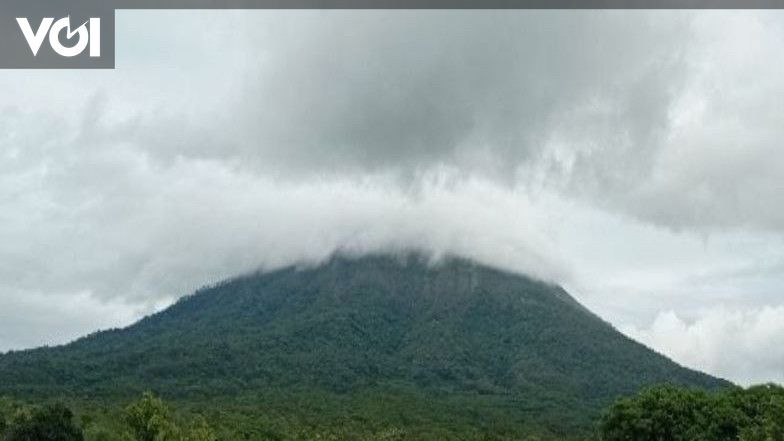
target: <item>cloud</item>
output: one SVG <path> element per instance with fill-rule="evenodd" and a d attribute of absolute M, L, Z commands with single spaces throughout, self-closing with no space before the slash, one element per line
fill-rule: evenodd
<path fill-rule="evenodd" d="M 670 356 L 676 361 L 747 385 L 775 381 L 784 383 L 784 375 L 781 368 L 784 363 L 784 349 L 780 343 L 784 330 L 784 306 L 766 306 L 758 308 L 739 309 L 718 306 L 706 309 L 694 320 L 686 321 L 673 311 L 662 312 L 648 328 L 629 327 L 624 329 L 629 335 Z"/>
<path fill-rule="evenodd" d="M 378 11 L 349 13 L 331 11 L 305 14 L 282 14 L 273 21 L 260 17 L 260 31 L 249 33 L 249 44 L 263 45 L 261 60 L 242 74 L 240 94 L 231 101 L 232 115 L 221 119 L 235 136 L 220 149 L 194 150 L 192 154 L 222 157 L 234 155 L 297 173 L 333 173 L 393 171 L 408 179 L 431 167 L 446 165 L 508 181 L 515 179 L 521 166 L 542 157 L 555 133 L 571 140 L 580 138 L 605 150 L 634 150 L 635 156 L 656 145 L 665 128 L 669 106 L 687 68 L 681 55 L 691 33 L 686 15 L 630 14 L 611 12 L 499 11 Z M 263 44 L 274 37 L 275 45 Z"/>
<path fill-rule="evenodd" d="M 67 342 L 97 330 L 127 325 L 136 320 L 143 311 L 134 306 L 121 301 L 107 302 L 98 300 L 84 292 L 59 293 L 58 296 L 67 296 L 67 301 L 58 301 L 52 292 L 14 292 L 4 288 L 0 294 L 0 351 L 24 349 L 43 345 Z"/>
<path fill-rule="evenodd" d="M 551 280 L 562 279 L 566 266 L 550 241 L 547 216 L 524 191 L 500 188 L 487 180 L 461 178 L 450 168 L 433 169 L 415 190 L 402 188 L 385 175 L 317 178 L 294 182 L 253 173 L 228 161 L 183 157 L 165 160 L 149 155 L 124 122 L 116 124 L 85 116 L 101 108 L 100 100 L 88 100 L 84 113 L 63 118 L 43 131 L 37 125 L 37 115 L 19 111 L 6 118 L 6 158 L 0 184 L 0 262 L 0 308 L 26 309 L 17 303 L 20 296 L 49 296 L 53 305 L 70 302 L 73 296 L 88 297 L 99 304 L 126 304 L 135 311 L 146 311 L 188 293 L 202 285 L 258 269 L 268 269 L 304 261 L 320 261 L 339 249 L 357 252 L 413 248 L 437 254 L 456 253 Z"/>
<path fill-rule="evenodd" d="M 165 161 L 187 158 L 228 162 L 277 179 L 299 180 L 328 175 L 395 174 L 403 186 L 417 186 L 432 168 L 451 167 L 466 176 L 480 176 L 507 185 L 539 185 L 608 210 L 663 227 L 704 233 L 736 228 L 781 232 L 784 227 L 784 212 L 776 201 L 784 186 L 778 143 L 782 133 L 776 96 L 784 95 L 784 61 L 775 56 L 784 41 L 784 15 L 778 11 L 727 13 L 720 11 L 335 11 L 178 12 L 175 26 L 172 13 L 127 11 L 118 16 L 118 70 L 112 73 L 7 75 L 8 101 L 29 108 L 46 103 L 50 113 L 60 114 L 96 91 L 106 96 L 102 118 L 125 120 L 125 136 L 154 159 Z"/>
<path fill-rule="evenodd" d="M 116 81 L 125 86 L 143 75 L 151 93 L 136 91 L 152 103 L 142 103 L 137 136 L 151 156 L 168 160 L 184 157 L 234 162 L 258 173 L 297 180 L 326 175 L 395 174 L 404 186 L 417 186 L 432 167 L 453 167 L 467 176 L 483 176 L 504 185 L 537 184 L 606 209 L 666 228 L 705 232 L 737 228 L 781 232 L 784 227 L 784 211 L 775 203 L 784 186 L 778 141 L 782 134 L 776 96 L 784 95 L 784 61 L 775 56 L 784 41 L 784 15 L 778 11 L 727 13 L 720 11 L 259 11 L 247 14 L 183 14 L 174 30 L 163 31 L 169 16 L 138 12 L 119 17 L 120 38 L 124 29 L 147 35 L 146 41 L 165 42 L 162 46 L 121 43 L 120 51 L 135 57 Z M 129 103 L 139 99 L 116 91 Z M 211 59 L 210 67 L 195 61 Z"/>

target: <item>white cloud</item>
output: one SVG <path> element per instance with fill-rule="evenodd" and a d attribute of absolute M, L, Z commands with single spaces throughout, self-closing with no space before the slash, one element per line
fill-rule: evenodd
<path fill-rule="evenodd" d="M 673 311 L 660 313 L 649 328 L 630 326 L 624 329 L 629 335 L 670 356 L 676 361 L 747 385 L 774 381 L 784 383 L 784 347 L 781 343 L 784 332 L 784 305 L 740 309 L 718 306 L 703 310 L 694 320 L 686 321 Z"/>

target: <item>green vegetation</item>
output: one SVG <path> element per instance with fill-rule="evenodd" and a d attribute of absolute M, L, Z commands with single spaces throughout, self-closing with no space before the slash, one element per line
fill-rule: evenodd
<path fill-rule="evenodd" d="M 51 404 L 38 408 L 29 408 L 25 407 L 17 408 L 9 422 L 5 422 L 5 416 L 0 414 L 0 421 L 4 421 L 0 425 L 4 434 L 3 441 L 83 441 L 84 437 L 81 429 L 74 424 L 72 410 L 61 404 Z"/>
<path fill-rule="evenodd" d="M 733 388 L 711 393 L 700 390 L 665 386 L 647 389 L 635 396 L 618 400 L 605 414 L 600 422 L 599 437 L 601 441 L 656 441 L 660 440 L 677 441 L 784 441 L 784 388 L 774 385 L 762 385 L 747 389 Z"/>
<path fill-rule="evenodd" d="M 562 288 L 455 258 L 431 267 L 421 256 L 336 257 L 322 265 L 310 268 L 290 268 L 238 278 L 200 290 L 170 307 L 127 328 L 96 333 L 65 346 L 0 354 L 0 395 L 41 403 L 59 397 L 70 403 L 77 414 L 103 423 L 119 434 L 131 423 L 115 409 L 151 389 L 176 405 L 181 416 L 202 414 L 221 440 L 310 439 L 318 433 L 324 439 L 358 440 L 397 436 L 404 430 L 406 440 L 518 439 L 519 434 L 530 434 L 547 439 L 591 435 L 602 410 L 620 396 L 632 394 L 644 387 L 664 382 L 709 390 L 729 387 L 729 383 L 683 367 L 631 340 L 581 306 Z M 189 431 L 189 423 L 177 423 L 179 431 Z"/>
<path fill-rule="evenodd" d="M 147 439 L 144 430 L 168 440 L 195 440 L 194 429 L 203 429 L 202 433 L 213 434 L 217 440 L 249 440 L 260 441 L 283 440 L 305 441 L 314 440 L 344 440 L 348 441 L 383 440 L 463 440 L 467 441 L 492 440 L 499 441 L 525 439 L 544 441 L 570 439 L 580 439 L 573 434 L 556 434 L 536 425 L 501 422 L 505 414 L 491 415 L 492 419 L 484 423 L 471 423 L 477 419 L 469 414 L 472 409 L 445 408 L 429 409 L 426 402 L 407 403 L 416 407 L 408 410 L 401 416 L 400 403 L 390 406 L 386 400 L 395 401 L 396 397 L 377 396 L 365 403 L 366 408 L 355 411 L 319 402 L 317 396 L 311 397 L 312 403 L 299 402 L 302 397 L 293 397 L 288 413 L 266 406 L 261 397 L 258 402 L 240 404 L 228 401 L 194 403 L 185 401 L 167 400 L 170 406 L 151 395 L 144 395 L 143 399 L 128 405 L 126 401 L 108 402 L 77 401 L 60 398 L 56 402 L 66 402 L 76 415 L 74 420 L 80 422 L 86 440 L 129 441 L 119 436 L 126 434 L 136 436 L 129 439 Z M 304 413 L 297 408 L 298 403 L 322 408 L 323 414 Z M 15 408 L 28 408 L 16 401 Z"/>
<path fill-rule="evenodd" d="M 200 418 L 188 428 L 183 428 L 175 422 L 168 407 L 161 400 L 150 393 L 145 393 L 141 400 L 130 405 L 126 408 L 125 421 L 130 428 L 134 440 L 139 441 L 212 441 L 216 440 L 216 435 L 204 419 Z"/>
<path fill-rule="evenodd" d="M 160 399 L 149 393 L 145 393 L 141 399 L 129 405 L 122 411 L 115 410 L 108 419 L 106 409 L 96 417 L 88 411 L 82 409 L 79 423 L 70 408 L 58 402 L 39 406 L 22 404 L 6 400 L 0 402 L 0 421 L 5 421 L 5 413 L 11 414 L 10 420 L 0 425 L 0 440 L 5 441 L 215 441 L 218 437 L 203 418 L 199 417 L 187 421 L 174 416 L 167 405 Z"/>
<path fill-rule="evenodd" d="M 125 406 L 80 407 L 76 417 L 69 408 L 59 403 L 31 406 L 0 399 L 0 441 L 189 441 L 280 440 L 307 441 L 316 440 L 399 441 L 415 439 L 432 440 L 512 441 L 577 440 L 592 441 L 784 441 L 784 388 L 773 385 L 757 386 L 745 389 L 735 387 L 715 392 L 665 385 L 648 388 L 636 395 L 619 399 L 604 412 L 595 431 L 577 438 L 525 431 L 517 433 L 493 434 L 472 426 L 453 433 L 434 431 L 424 433 L 415 428 L 403 426 L 390 426 L 373 429 L 371 421 L 316 426 L 290 421 L 286 424 L 274 424 L 268 415 L 239 415 L 222 408 L 200 413 L 190 410 L 175 411 L 159 398 L 150 393 Z"/>
<path fill-rule="evenodd" d="M 0 398 L 0 416 L 13 415 L 8 423 L 0 426 L 0 441 L 177 441 L 256 440 L 260 441 L 285 440 L 301 441 L 324 440 L 400 441 L 412 439 L 448 439 L 498 441 L 522 439 L 518 437 L 496 435 L 492 436 L 476 428 L 451 433 L 437 429 L 423 432 L 414 427 L 404 428 L 391 426 L 375 427 L 371 421 L 344 421 L 315 425 L 296 419 L 275 419 L 263 414 L 246 414 L 219 405 L 199 413 L 184 403 L 178 403 L 178 409 L 173 408 L 151 393 L 144 393 L 141 398 L 127 405 L 104 403 L 97 407 L 94 403 L 69 403 L 77 411 L 73 412 L 58 401 L 52 404 L 32 405 Z M 553 440 L 552 436 L 531 436 L 525 440 Z"/>

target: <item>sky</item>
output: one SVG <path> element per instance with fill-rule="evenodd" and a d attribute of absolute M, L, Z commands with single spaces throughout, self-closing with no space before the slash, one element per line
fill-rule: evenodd
<path fill-rule="evenodd" d="M 317 263 L 337 251 L 356 253 L 416 249 L 437 256 L 455 254 L 559 284 L 618 329 L 680 363 L 743 384 L 784 380 L 784 203 L 784 56 L 784 13 L 772 11 L 118 11 L 115 71 L 0 71 L 0 351 L 64 343 L 95 330 L 127 325 L 204 285 L 247 272 L 304 262 Z"/>

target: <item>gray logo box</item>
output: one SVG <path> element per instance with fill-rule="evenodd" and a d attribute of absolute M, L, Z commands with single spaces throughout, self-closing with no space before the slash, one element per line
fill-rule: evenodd
<path fill-rule="evenodd" d="M 80 0 L 0 0 L 0 69 L 112 69 L 115 64 L 115 5 L 110 1 Z M 18 21 L 19 17 L 29 24 L 28 32 L 33 32 L 36 38 L 32 45 L 38 50 L 36 55 Z M 86 46 L 78 55 L 72 55 L 63 49 Z M 70 23 L 70 29 L 62 25 Z M 100 56 L 95 55 L 100 47 Z M 69 31 L 74 34 L 69 39 Z"/>

